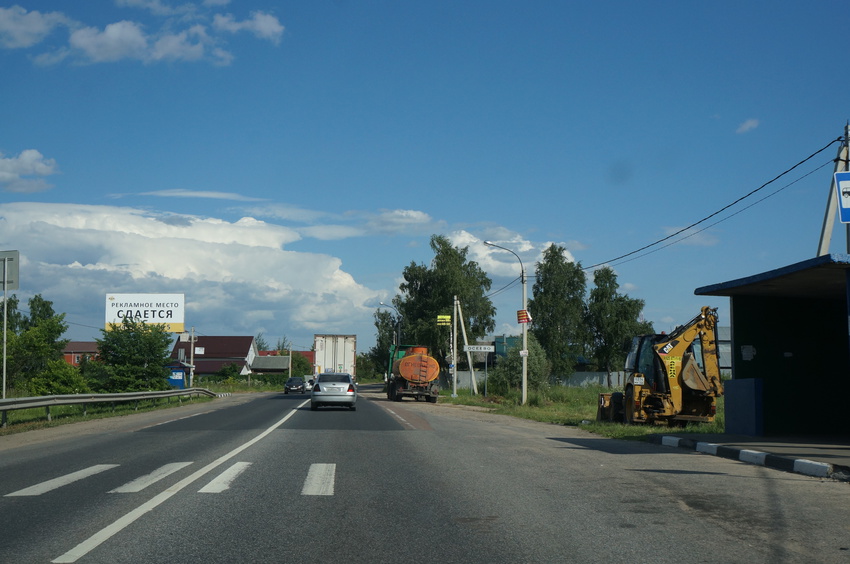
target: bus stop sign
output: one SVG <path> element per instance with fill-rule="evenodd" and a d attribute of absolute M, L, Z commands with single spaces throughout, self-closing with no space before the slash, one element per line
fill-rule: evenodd
<path fill-rule="evenodd" d="M 843 223 L 850 223 L 850 172 L 837 172 L 834 174 L 839 208 L 840 221 Z"/>

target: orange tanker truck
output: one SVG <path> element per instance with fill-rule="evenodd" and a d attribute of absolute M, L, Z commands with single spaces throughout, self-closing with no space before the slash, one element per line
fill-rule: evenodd
<path fill-rule="evenodd" d="M 400 401 L 405 397 L 412 397 L 419 401 L 423 399 L 432 403 L 436 403 L 439 392 L 439 386 L 438 379 L 440 371 L 439 364 L 436 359 L 430 356 L 426 347 L 405 345 L 392 345 L 390 353 L 390 369 L 386 388 L 388 399 L 392 401 Z"/>

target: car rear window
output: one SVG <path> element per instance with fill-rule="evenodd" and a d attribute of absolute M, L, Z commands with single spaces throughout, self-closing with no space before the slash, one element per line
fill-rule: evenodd
<path fill-rule="evenodd" d="M 339 382 L 350 383 L 350 376 L 347 374 L 320 374 L 318 378 L 318 382 Z"/>

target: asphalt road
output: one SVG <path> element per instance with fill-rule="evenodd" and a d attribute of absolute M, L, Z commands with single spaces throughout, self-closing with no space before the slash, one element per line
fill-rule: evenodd
<path fill-rule="evenodd" d="M 392 404 L 377 394 L 363 393 L 356 412 L 331 408 L 310 412 L 306 395 L 266 394 L 225 398 L 214 402 L 0 438 L 0 562 L 192 563 L 243 562 L 438 562 L 442 563 L 593 562 L 850 562 L 848 484 L 790 473 L 651 444 L 603 439 L 577 429 L 505 418 L 470 409 L 408 401 Z"/>

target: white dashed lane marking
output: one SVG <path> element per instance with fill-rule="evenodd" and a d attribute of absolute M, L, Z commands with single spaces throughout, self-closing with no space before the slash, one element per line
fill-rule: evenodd
<path fill-rule="evenodd" d="M 334 495 L 335 470 L 336 464 L 316 463 L 310 466 L 301 494 L 311 496 L 330 496 Z"/>

